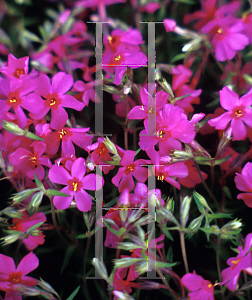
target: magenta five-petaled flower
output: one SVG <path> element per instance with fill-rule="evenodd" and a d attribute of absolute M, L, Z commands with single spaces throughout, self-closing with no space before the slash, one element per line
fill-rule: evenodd
<path fill-rule="evenodd" d="M 208 280 L 204 280 L 199 274 L 198 276 L 194 270 L 193 273 L 188 273 L 184 275 L 181 279 L 182 284 L 191 292 L 188 295 L 190 300 L 204 300 L 214 300 L 213 291 L 214 293 L 214 288 L 213 284 L 209 281 Z"/>
<path fill-rule="evenodd" d="M 237 189 L 238 189 L 247 193 L 242 193 L 238 194 L 237 199 L 242 199 L 244 202 L 248 207 L 252 207 L 252 164 L 251 162 L 247 162 L 249 163 L 246 163 L 241 172 L 241 174 L 237 173 L 236 174 L 234 181 L 235 181 Z"/>
<path fill-rule="evenodd" d="M 74 197 L 77 208 L 81 211 L 85 212 L 91 210 L 92 203 L 91 196 L 84 190 L 98 190 L 102 188 L 104 181 L 102 177 L 98 175 L 94 174 L 89 174 L 85 176 L 86 171 L 85 160 L 81 158 L 76 159 L 71 168 L 71 174 L 63 167 L 54 165 L 49 171 L 49 179 L 53 182 L 58 184 L 67 185 L 60 191 L 71 196 L 69 197 L 55 196 L 53 200 L 54 204 L 57 209 L 65 209 L 69 207 Z"/>
<path fill-rule="evenodd" d="M 63 72 L 57 72 L 52 78 L 52 84 L 49 77 L 45 74 L 41 74 L 37 79 L 37 86 L 36 93 L 43 97 L 45 99 L 44 103 L 44 107 L 39 113 L 30 115 L 35 119 L 38 120 L 42 119 L 51 109 L 51 128 L 58 130 L 61 130 L 64 126 L 68 118 L 68 114 L 64 108 L 65 107 L 71 108 L 79 111 L 84 108 L 84 103 L 77 100 L 73 96 L 66 94 L 72 87 L 74 82 L 72 74 L 67 74 Z"/>
<path fill-rule="evenodd" d="M 14 261 L 11 257 L 1 254 L 0 255 L 0 290 L 5 291 L 17 291 L 19 284 L 24 285 L 28 287 L 32 287 L 37 284 L 37 280 L 33 278 L 26 275 L 38 267 L 39 261 L 36 255 L 32 252 L 28 253 L 20 262 L 16 269 Z"/>
<path fill-rule="evenodd" d="M 225 284 L 228 289 L 232 291 L 234 291 L 237 289 L 239 277 L 242 270 L 251 275 L 252 275 L 252 270 L 251 266 L 252 260 L 251 255 L 252 237 L 252 233 L 251 233 L 246 236 L 244 250 L 241 245 L 238 248 L 239 253 L 236 257 L 232 257 L 227 260 L 227 264 L 231 267 L 225 268 L 227 269 L 222 270 L 221 275 L 223 279 L 222 285 L 223 284 Z"/>
<path fill-rule="evenodd" d="M 135 151 L 127 150 L 124 154 L 122 159 L 121 159 L 120 163 L 122 167 L 120 168 L 119 168 L 118 172 L 112 179 L 113 184 L 117 186 L 120 193 L 126 188 L 130 191 L 134 189 L 135 185 L 133 180 L 133 176 L 135 177 L 137 181 L 141 182 L 145 182 L 147 180 L 148 174 L 148 169 L 141 166 L 147 163 L 144 159 L 141 159 L 134 161 L 135 153 Z"/>
<path fill-rule="evenodd" d="M 244 139 L 247 135 L 247 129 L 245 125 L 252 127 L 252 110 L 250 107 L 252 104 L 252 88 L 244 95 L 241 98 L 234 92 L 227 87 L 224 87 L 220 92 L 220 103 L 223 108 L 228 111 L 217 117 L 208 121 L 209 124 L 217 129 L 225 129 L 231 121 L 231 127 L 233 135 L 233 140 L 240 140 Z"/>

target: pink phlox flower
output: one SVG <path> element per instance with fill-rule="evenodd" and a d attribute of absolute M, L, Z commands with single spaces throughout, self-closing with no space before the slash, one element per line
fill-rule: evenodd
<path fill-rule="evenodd" d="M 170 156 L 165 156 L 161 157 L 159 152 L 154 149 L 155 148 L 150 146 L 146 150 L 147 155 L 150 157 L 153 164 L 153 172 L 159 181 L 163 182 L 164 180 L 166 181 L 178 189 L 180 189 L 180 184 L 173 178 L 186 178 L 188 175 L 188 169 L 184 162 L 179 162 L 170 164 L 171 160 Z"/>
<path fill-rule="evenodd" d="M 219 18 L 219 19 L 227 17 L 235 17 L 241 8 L 241 1 L 239 0 L 234 0 L 230 2 L 220 6 L 216 11 L 214 15 L 214 18 Z"/>
<path fill-rule="evenodd" d="M 4 74 L 6 78 L 15 78 L 19 79 L 28 74 L 29 64 L 29 56 L 24 57 L 17 59 L 14 55 L 10 54 L 8 56 L 8 61 L 7 66 L 3 67 L 0 68 L 0 73 Z"/>
<path fill-rule="evenodd" d="M 0 87 L 0 119 L 4 118 L 5 113 L 11 110 L 14 112 L 18 121 L 18 125 L 23 129 L 27 124 L 27 118 L 23 110 L 24 109 L 32 113 L 38 113 L 44 106 L 43 102 L 40 98 L 34 91 L 36 88 L 36 80 L 27 76 L 19 80 L 15 78 L 9 79 L 2 79 Z"/>
<path fill-rule="evenodd" d="M 249 14 L 242 19 L 244 27 L 244 32 L 249 39 L 251 45 L 252 43 L 252 13 Z"/>
<path fill-rule="evenodd" d="M 84 21 L 78 20 L 80 21 L 75 22 L 73 26 L 67 33 L 59 35 L 53 40 L 49 43 L 49 49 L 59 56 L 61 58 L 62 58 L 69 55 L 68 52 L 68 47 L 75 46 L 81 43 L 87 39 L 87 27 Z M 73 55 L 74 58 L 77 55 Z"/>
<path fill-rule="evenodd" d="M 145 120 L 144 123 L 145 129 L 140 132 L 140 137 L 139 146 L 145 151 L 147 147 L 157 145 L 155 144 L 159 143 L 159 147 L 160 155 L 163 156 L 167 155 L 170 150 L 176 149 L 181 150 L 182 146 L 181 142 L 186 143 L 190 143 L 194 139 L 195 135 L 195 129 L 193 125 L 188 120 L 186 115 L 181 108 L 172 104 L 165 104 L 162 110 L 159 111 L 159 115 L 156 119 L 156 133 L 153 135 L 148 135 L 148 120 Z"/>
<path fill-rule="evenodd" d="M 211 37 L 213 34 L 213 38 L 211 40 L 211 44 L 215 50 L 215 55 L 217 60 L 220 61 L 230 60 L 234 58 L 235 55 L 238 50 L 243 50 L 249 43 L 249 39 L 244 33 L 244 26 L 242 22 L 238 20 L 234 21 L 234 17 L 226 17 L 219 19 L 215 19 L 206 24 L 202 29 L 202 33 L 209 33 L 211 30 Z"/>
<path fill-rule="evenodd" d="M 252 92 L 252 88 L 244 95 L 241 98 L 234 92 L 227 87 L 224 87 L 220 92 L 220 105 L 228 111 L 218 117 L 210 120 L 207 122 L 212 126 L 213 126 L 217 129 L 225 129 L 231 121 L 231 127 L 233 136 L 233 140 L 241 140 L 246 138 L 247 134 L 247 130 L 245 124 L 250 127 L 252 127 L 252 111 L 250 107 L 252 103 L 252 98 L 251 96 Z"/>
<path fill-rule="evenodd" d="M 95 88 L 94 90 L 96 83 L 98 86 L 98 82 L 97 81 L 93 81 L 86 83 L 80 80 L 79 80 L 74 83 L 74 86 L 72 90 L 73 92 L 76 91 L 81 93 L 82 97 L 82 101 L 87 107 L 89 104 L 89 100 L 99 103 L 101 102 L 101 99 L 100 99 L 97 94 L 95 98 Z"/>
<path fill-rule="evenodd" d="M 187 115 L 195 110 L 194 109 L 192 105 L 193 104 L 199 104 L 200 102 L 200 100 L 199 95 L 200 95 L 202 91 L 201 89 L 195 90 L 193 89 L 189 86 L 185 84 L 182 85 L 178 87 L 180 88 L 174 90 L 175 97 L 179 97 L 184 96 L 189 94 L 190 95 L 178 100 L 175 101 L 175 106 L 178 106 L 182 108 Z"/>
<path fill-rule="evenodd" d="M 172 90 L 175 90 L 180 86 L 185 83 L 187 83 L 189 82 L 192 75 L 192 71 L 185 66 L 183 65 L 179 65 L 175 67 L 172 67 L 171 70 L 172 71 L 170 71 L 173 76 L 172 79 Z"/>
<path fill-rule="evenodd" d="M 138 105 L 132 108 L 130 112 L 128 113 L 127 118 L 130 119 L 144 119 L 148 118 L 149 114 L 154 114 L 154 110 L 155 111 L 157 116 L 159 114 L 159 110 L 163 109 L 164 105 L 167 104 L 167 101 L 169 94 L 162 91 L 158 91 L 156 94 L 156 99 L 152 99 L 154 98 L 147 92 L 146 88 L 144 88 L 140 90 L 140 95 L 141 101 L 143 105 L 141 106 Z"/>
<path fill-rule="evenodd" d="M 50 124 L 46 123 L 37 123 L 39 124 L 35 125 L 35 129 L 36 135 L 40 136 L 40 137 L 44 138 L 49 135 L 52 131 L 50 127 Z"/>
<path fill-rule="evenodd" d="M 9 159 L 10 163 L 17 167 L 24 175 L 29 177 L 30 178 L 34 179 L 35 174 L 35 172 L 38 178 L 38 179 L 42 180 L 43 179 L 45 175 L 45 171 L 42 165 L 46 166 L 50 168 L 52 165 L 50 160 L 47 155 L 43 155 L 46 149 L 46 143 L 36 141 L 31 144 L 31 147 L 33 147 L 33 151 L 31 152 L 30 150 L 20 147 L 15 151 L 9 155 Z"/>
<path fill-rule="evenodd" d="M 252 164 L 251 162 L 247 162 L 241 171 L 241 174 L 237 173 L 234 179 L 237 189 L 238 189 L 245 192 L 246 193 L 242 193 L 238 194 L 237 198 L 240 199 L 242 199 L 244 202 L 248 207 L 252 207 Z"/>
<path fill-rule="evenodd" d="M 182 185 L 188 188 L 193 188 L 198 184 L 202 182 L 197 170 L 193 162 L 191 160 L 189 161 L 185 161 L 184 163 L 188 169 L 188 176 L 184 178 L 178 178 L 178 182 Z M 204 180 L 207 179 L 208 175 L 204 172 L 201 171 L 201 174 Z"/>
<path fill-rule="evenodd" d="M 123 3 L 127 0 L 78 0 L 77 2 L 76 0 L 75 6 L 78 7 L 92 7 L 99 6 L 100 3 L 103 3 L 105 5 L 110 5 L 118 3 Z"/>
<path fill-rule="evenodd" d="M 36 93 L 41 96 L 45 99 L 44 104 L 44 109 L 40 110 L 40 112 L 36 114 L 31 114 L 32 118 L 37 119 L 42 119 L 51 109 L 51 128 L 58 130 L 61 130 L 65 124 L 68 118 L 68 115 L 66 111 L 63 107 L 71 108 L 79 111 L 84 108 L 84 103 L 77 100 L 72 96 L 66 93 L 70 90 L 73 85 L 73 79 L 72 75 L 63 72 L 59 72 L 52 77 L 52 83 L 47 75 L 41 74 L 37 79 L 37 86 Z"/>
<path fill-rule="evenodd" d="M 164 201 L 161 196 L 161 191 L 158 189 L 156 189 L 148 190 L 148 187 L 143 183 L 137 182 L 136 186 L 134 190 L 134 193 L 130 194 L 130 201 L 131 205 L 136 206 L 148 207 L 148 199 L 150 199 L 153 194 L 154 196 L 154 193 L 159 201 L 160 201 L 161 205 L 165 205 Z"/>
<path fill-rule="evenodd" d="M 127 66 L 133 68 L 137 68 L 143 66 L 147 64 L 147 58 L 145 54 L 140 51 L 140 47 L 138 45 L 143 43 L 141 32 L 136 29 L 129 29 L 128 31 L 124 31 L 120 29 L 115 29 L 117 30 L 112 31 L 111 36 L 104 37 L 105 50 L 103 54 L 103 69 L 108 72 L 112 74 L 115 72 L 114 84 L 119 85 L 126 70 Z M 110 76 L 108 73 L 106 76 Z"/>
<path fill-rule="evenodd" d="M 71 171 L 71 175 L 64 167 L 60 166 L 53 165 L 49 172 L 49 179 L 53 182 L 58 184 L 67 185 L 60 191 L 66 194 L 70 195 L 70 197 L 55 196 L 53 199 L 53 203 L 57 209 L 67 209 L 71 204 L 74 198 L 77 208 L 81 211 L 85 212 L 91 210 L 92 203 L 91 196 L 84 190 L 93 190 L 93 191 L 101 189 L 104 183 L 104 179 L 100 176 L 95 174 L 91 174 L 85 175 L 86 171 L 85 160 L 80 157 L 72 164 Z"/>
<path fill-rule="evenodd" d="M 49 49 L 48 48 L 43 51 L 35 53 L 32 53 L 31 58 L 42 67 L 44 67 L 44 73 L 48 73 L 51 69 L 52 70 L 56 61 L 56 58 L 51 54 Z M 48 69 L 47 71 L 45 70 Z"/>
<path fill-rule="evenodd" d="M 175 27 L 176 29 L 177 24 L 175 20 L 171 19 L 165 19 L 163 20 L 164 26 L 167 32 L 174 31 Z"/>
<path fill-rule="evenodd" d="M 139 47 L 138 46 L 134 46 L 128 47 L 130 46 L 127 46 L 126 50 L 124 45 L 120 46 L 115 50 L 117 51 L 112 51 L 109 49 L 105 49 L 103 56 L 103 69 L 107 72 L 111 73 L 111 74 L 115 73 L 113 84 L 119 85 L 120 84 L 123 77 L 128 66 L 129 67 L 133 69 L 141 67 L 147 65 L 147 58 L 145 54 L 143 52 L 139 51 Z M 105 76 L 110 76 L 109 74 Z"/>
<path fill-rule="evenodd" d="M 252 236 L 252 232 L 246 236 L 244 250 L 241 245 L 238 248 L 239 253 L 236 257 L 232 257 L 227 260 L 227 264 L 231 267 L 225 268 L 227 269 L 222 270 L 221 275 L 224 281 L 220 284 L 225 284 L 228 289 L 232 291 L 235 291 L 238 287 L 238 282 L 241 271 L 244 271 L 249 274 L 252 275 L 252 270 L 251 265 L 252 261 L 251 256 Z"/>
<path fill-rule="evenodd" d="M 217 6 L 216 5 L 218 0 L 200 0 L 202 9 L 191 14 L 186 14 L 184 18 L 184 23 L 187 24 L 192 21 L 196 20 L 197 21 L 194 25 L 195 30 L 199 30 L 211 20 L 213 19 L 215 11 L 217 10 Z"/>
<path fill-rule="evenodd" d="M 101 218 L 104 219 L 110 219 L 114 221 L 114 224 L 111 225 L 112 228 L 116 230 L 119 230 L 123 225 L 123 223 L 120 217 L 119 210 L 120 209 L 118 204 L 117 204 L 112 208 L 110 208 L 106 215 Z M 106 234 L 106 238 L 104 242 L 104 246 L 107 247 L 112 248 L 116 248 L 120 238 L 113 233 L 107 228 Z M 105 225 L 103 225 L 103 220 L 98 220 L 98 225 L 101 226 L 105 227 Z"/>
<path fill-rule="evenodd" d="M 132 287 L 139 288 L 141 284 L 132 282 L 133 281 L 139 277 L 139 275 L 134 266 L 129 266 L 131 267 L 121 268 L 117 269 L 114 274 L 113 282 L 113 286 L 117 291 L 121 291 L 125 290 L 126 292 L 130 294 L 132 291 Z M 131 257 L 138 257 L 140 256 L 136 256 L 135 253 L 132 253 Z M 122 255 L 121 254 L 121 258 L 129 257 L 130 256 Z M 115 295 L 114 300 L 119 298 Z"/>
<path fill-rule="evenodd" d="M 45 239 L 45 235 L 43 235 L 39 226 L 36 230 L 36 234 L 31 234 L 34 232 L 27 233 L 28 230 L 33 226 L 39 223 L 44 222 L 47 220 L 45 214 L 42 212 L 35 213 L 35 214 L 29 217 L 28 213 L 24 212 L 23 211 L 22 218 L 22 219 L 13 218 L 12 223 L 13 224 L 10 228 L 11 230 L 15 230 L 20 231 L 26 234 L 26 237 L 24 238 L 20 237 L 20 239 L 22 238 L 22 241 L 25 245 L 29 251 L 34 250 L 38 245 L 42 245 L 44 243 Z"/>
<path fill-rule="evenodd" d="M 55 161 L 55 165 L 60 166 L 62 166 L 69 171 L 71 171 L 71 169 L 73 162 L 77 159 L 75 155 L 71 155 L 69 154 L 63 157 L 61 157 L 56 160 Z"/>
<path fill-rule="evenodd" d="M 188 273 L 184 275 L 181 279 L 182 284 L 190 291 L 188 294 L 190 300 L 197 300 L 201 299 L 208 300 L 214 300 L 214 288 L 213 284 L 209 281 L 208 280 L 204 280 L 199 274 L 198 276 L 194 270 L 193 273 Z"/>
<path fill-rule="evenodd" d="M 139 7 L 139 11 L 142 12 L 148 12 L 146 13 L 152 14 L 160 8 L 160 3 L 158 2 L 148 2 L 148 3 Z"/>
<path fill-rule="evenodd" d="M 123 49 L 123 47 L 126 51 L 130 51 L 141 50 L 137 46 L 144 43 L 141 32 L 139 30 L 135 29 L 130 29 L 126 31 L 125 31 L 121 29 L 116 29 L 111 32 L 111 35 L 105 36 L 104 39 L 104 46 L 112 51 L 116 51 L 117 50 L 119 46 Z"/>
<path fill-rule="evenodd" d="M 128 150 L 126 151 L 125 151 L 123 156 L 120 162 L 121 167 L 119 169 L 117 173 L 112 179 L 112 183 L 116 186 L 118 187 L 119 192 L 121 192 L 126 188 L 130 189 L 129 190 L 129 191 L 133 190 L 135 186 L 133 178 L 134 176 L 138 182 L 144 182 L 147 180 L 148 174 L 148 169 L 141 166 L 147 163 L 144 159 L 139 159 L 135 161 L 134 162 L 135 152 L 136 151 Z"/>
<path fill-rule="evenodd" d="M 92 150 L 92 152 L 90 155 L 92 161 L 97 165 L 102 165 L 102 170 L 106 175 L 110 170 L 114 169 L 115 166 L 108 163 L 106 163 L 106 161 L 110 161 L 112 160 L 110 155 L 109 152 L 109 151 L 103 142 L 104 140 L 104 138 L 98 138 L 98 142 L 95 143 L 86 147 L 85 146 L 85 150 L 89 152 L 89 154 Z"/>
<path fill-rule="evenodd" d="M 22 296 L 16 291 L 7 291 L 5 295 L 5 296 L 4 300 L 22 300 Z"/>
<path fill-rule="evenodd" d="M 37 284 L 37 280 L 33 278 L 26 275 L 38 267 L 39 261 L 36 255 L 32 252 L 28 253 L 20 262 L 16 269 L 14 261 L 11 257 L 1 254 L 0 255 L 0 290 L 5 291 L 18 291 L 19 284 L 31 287 L 35 286 Z"/>
<path fill-rule="evenodd" d="M 128 110 L 135 107 L 136 103 L 131 97 L 125 95 L 122 100 L 121 96 L 117 94 L 113 94 L 112 97 L 115 102 L 116 102 L 115 111 L 115 112 L 117 116 L 122 118 L 126 118 Z M 129 128 L 129 132 L 131 132 L 131 128 Z"/>
<path fill-rule="evenodd" d="M 192 83 L 189 85 L 185 84 L 189 82 L 192 75 L 192 71 L 185 66 L 183 65 L 178 65 L 178 66 L 171 68 L 171 74 L 173 75 L 172 80 L 172 88 L 175 94 L 175 97 L 179 97 L 184 96 L 190 94 L 190 95 L 186 97 L 179 100 L 176 100 L 175 105 L 181 107 L 187 115 L 194 110 L 191 104 L 199 104 L 200 101 L 199 96 L 200 95 L 202 91 L 201 89 L 197 90 L 194 90 Z"/>

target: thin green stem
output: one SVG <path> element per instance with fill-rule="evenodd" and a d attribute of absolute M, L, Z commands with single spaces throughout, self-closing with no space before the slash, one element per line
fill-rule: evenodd
<path fill-rule="evenodd" d="M 168 283 L 165 279 L 163 274 L 162 273 L 159 268 L 156 268 L 156 270 L 161 279 L 165 286 L 166 286 L 167 290 L 169 290 L 172 295 L 173 298 L 176 299 L 180 299 L 180 297 L 175 293 L 173 289 L 172 290 Z"/>
<path fill-rule="evenodd" d="M 91 237 L 89 236 L 87 240 L 87 243 L 84 256 L 83 273 L 83 281 L 86 292 L 86 297 L 87 295 L 88 300 L 91 300 L 91 298 L 89 294 L 88 289 L 86 277 L 86 272 L 87 260 L 88 252 L 90 247 L 90 243 Z"/>
<path fill-rule="evenodd" d="M 180 242 L 182 254 L 184 264 L 186 273 L 189 273 L 189 271 L 187 257 L 185 244 L 185 240 L 184 231 L 181 231 L 179 232 L 180 236 Z"/>
<path fill-rule="evenodd" d="M 66 240 L 59 229 L 56 218 L 55 208 L 53 202 L 52 198 L 53 197 L 49 196 L 51 206 L 52 218 L 55 229 L 57 233 L 64 242 L 69 245 L 73 245 L 67 240 Z"/>
<path fill-rule="evenodd" d="M 220 251 L 220 241 L 221 243 L 220 235 L 218 235 L 217 240 L 216 255 L 216 260 L 217 270 L 218 274 L 219 282 L 222 282 L 221 274 L 220 265 L 220 255 L 219 257 Z M 224 296 L 224 292 L 223 287 L 224 286 L 220 285 L 221 295 L 222 293 L 222 299 Z"/>

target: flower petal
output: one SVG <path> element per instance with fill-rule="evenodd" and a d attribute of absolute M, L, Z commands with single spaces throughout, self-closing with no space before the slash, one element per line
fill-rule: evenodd
<path fill-rule="evenodd" d="M 60 184 L 67 185 L 67 181 L 71 179 L 73 179 L 72 178 L 68 171 L 64 168 L 60 166 L 57 166 L 53 165 L 51 169 L 49 171 L 49 175 L 48 175 L 50 180 L 55 183 Z"/>
<path fill-rule="evenodd" d="M 20 262 L 17 268 L 17 272 L 20 271 L 22 271 L 23 275 L 25 275 L 29 273 L 35 269 L 39 266 L 39 260 L 36 255 L 32 252 L 31 252 L 25 256 Z"/>

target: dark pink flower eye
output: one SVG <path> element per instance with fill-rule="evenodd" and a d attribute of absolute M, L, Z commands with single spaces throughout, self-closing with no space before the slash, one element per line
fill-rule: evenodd
<path fill-rule="evenodd" d="M 69 185 L 69 190 L 71 191 L 78 192 L 81 188 L 83 184 L 76 178 L 74 178 L 70 180 L 66 183 Z"/>
<path fill-rule="evenodd" d="M 9 281 L 14 284 L 15 284 L 19 283 L 22 279 L 22 271 L 17 271 L 19 272 L 13 272 L 9 274 L 8 281 Z"/>
<path fill-rule="evenodd" d="M 125 170 L 125 172 L 127 175 L 134 171 L 135 167 L 135 164 L 131 164 L 127 166 Z"/>
<path fill-rule="evenodd" d="M 22 69 L 18 68 L 16 68 L 15 72 L 13 74 L 15 77 L 19 79 L 21 75 L 25 75 L 26 74 L 23 68 Z"/>

